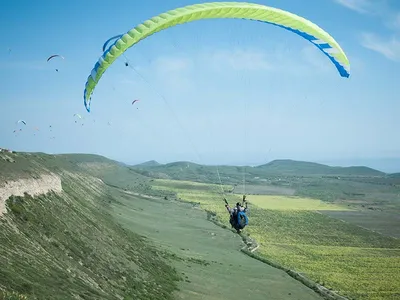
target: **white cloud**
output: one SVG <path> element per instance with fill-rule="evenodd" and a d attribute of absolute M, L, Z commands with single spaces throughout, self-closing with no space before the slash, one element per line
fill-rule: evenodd
<path fill-rule="evenodd" d="M 361 42 L 364 47 L 379 53 L 383 55 L 390 60 L 400 62 L 400 40 L 394 36 L 388 39 L 384 39 L 372 33 L 363 33 Z"/>
<path fill-rule="evenodd" d="M 379 18 L 385 26 L 391 30 L 400 31 L 400 11 L 390 6 L 389 2 L 386 0 L 334 0 L 335 2 L 355 11 L 362 14 L 367 14 Z"/>
<path fill-rule="evenodd" d="M 395 14 L 392 8 L 388 4 L 387 0 L 335 0 L 333 1 L 347 8 L 362 14 L 377 16 L 383 18 L 388 18 L 390 15 L 391 17 Z"/>
<path fill-rule="evenodd" d="M 341 5 L 346 7 L 352 10 L 356 11 L 360 13 L 370 13 L 373 6 L 374 6 L 372 1 L 368 0 L 333 0 L 336 2 Z"/>
<path fill-rule="evenodd" d="M 387 1 L 383 0 L 333 0 L 336 2 L 359 13 L 373 15 L 381 20 L 383 25 L 395 32 L 392 32 L 392 37 L 388 38 L 384 38 L 370 32 L 361 34 L 361 45 L 366 48 L 381 54 L 392 61 L 400 62 L 400 39 L 398 35 L 400 32 L 400 12 L 392 8 Z"/>

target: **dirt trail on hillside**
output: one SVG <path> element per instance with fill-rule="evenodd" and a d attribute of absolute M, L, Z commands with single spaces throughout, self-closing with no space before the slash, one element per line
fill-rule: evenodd
<path fill-rule="evenodd" d="M 12 195 L 19 196 L 23 196 L 25 192 L 32 196 L 36 196 L 42 194 L 44 194 L 50 191 L 58 192 L 62 192 L 62 188 L 61 181 L 60 177 L 54 174 L 44 174 L 38 179 L 22 179 L 15 181 L 9 181 L 4 184 L 0 184 L 0 216 L 7 211 L 6 210 L 5 201 Z"/>

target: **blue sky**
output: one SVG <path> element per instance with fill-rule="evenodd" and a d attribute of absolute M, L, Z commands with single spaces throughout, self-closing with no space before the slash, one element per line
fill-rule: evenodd
<path fill-rule="evenodd" d="M 400 66 L 400 1 L 378 0 L 273 0 L 256 2 L 287 10 L 309 19 L 327 31 L 340 43 L 351 63 L 351 78 L 341 78 L 333 65 L 316 47 L 293 33 L 270 25 L 244 20 L 206 20 L 182 25 L 157 33 L 128 50 L 125 55 L 140 75 L 131 68 L 124 66 L 125 59 L 121 57 L 104 74 L 93 95 L 91 113 L 87 113 L 83 104 L 83 92 L 86 79 L 101 53 L 102 44 L 110 37 L 127 31 L 143 21 L 167 10 L 199 2 L 190 0 L 146 1 L 122 0 L 114 3 L 107 1 L 29 1 L 15 0 L 0 3 L 1 52 L 0 59 L 1 94 L 0 99 L 0 147 L 23 151 L 40 151 L 50 153 L 95 153 L 129 163 L 137 163 L 152 159 L 162 162 L 185 160 L 209 164 L 260 164 L 278 158 L 286 158 L 342 164 L 365 163 L 377 168 L 391 159 L 400 157 L 400 140 L 398 136 L 400 103 L 398 86 Z M 18 134 L 13 133 L 20 118 L 28 122 Z M 64 55 L 65 59 L 45 60 L 52 54 Z M 74 113 L 82 114 L 84 121 L 75 123 Z M 131 105 L 136 98 L 141 100 Z"/>

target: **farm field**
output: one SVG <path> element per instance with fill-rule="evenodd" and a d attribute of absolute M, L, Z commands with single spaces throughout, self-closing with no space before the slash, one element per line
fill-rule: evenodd
<path fill-rule="evenodd" d="M 395 212 L 391 212 L 377 211 L 366 209 L 368 210 L 349 211 L 335 211 L 325 210 L 320 212 L 332 217 L 337 218 L 380 233 L 384 235 L 389 236 L 400 238 L 400 215 Z"/>
<path fill-rule="evenodd" d="M 253 194 L 258 195 L 256 194 L 264 195 L 262 194 L 273 195 L 294 195 L 296 191 L 295 189 L 281 186 L 266 185 L 266 184 L 262 185 L 258 184 L 259 185 L 254 185 L 250 184 L 243 187 L 244 186 L 240 184 L 236 186 L 235 185 L 234 193 L 238 194 L 242 194 L 244 193 L 249 194 Z"/>
<path fill-rule="evenodd" d="M 307 199 L 303 201 L 309 205 L 309 209 L 297 198 L 291 198 L 281 201 L 282 205 L 278 205 L 279 201 L 271 201 L 271 207 L 263 198 L 251 195 L 248 199 L 250 204 L 249 218 L 250 222 L 245 232 L 260 243 L 258 254 L 268 259 L 300 273 L 330 289 L 336 291 L 341 295 L 357 299 L 397 299 L 400 295 L 400 240 L 392 237 L 388 237 L 353 224 L 328 216 L 317 211 L 323 206 L 332 211 L 332 205 L 326 206 L 315 200 Z M 209 211 L 215 212 L 219 220 L 228 226 L 228 217 L 222 201 L 222 192 L 217 185 L 181 183 L 171 180 L 155 180 L 153 188 L 163 190 L 174 191 L 181 200 L 198 203 L 202 208 Z M 229 194 L 228 201 L 232 204 L 240 200 L 241 196 Z M 287 204 L 293 202 L 300 208 L 295 210 L 287 208 Z M 345 208 L 338 206 L 334 207 L 339 211 Z M 275 195 L 270 199 L 277 199 Z"/>
<path fill-rule="evenodd" d="M 251 203 L 261 208 L 276 210 L 307 210 L 311 211 L 316 210 L 322 210 L 338 211 L 349 210 L 347 207 L 325 202 L 318 200 L 309 198 L 299 197 L 280 196 L 270 195 L 251 195 L 249 199 L 251 198 Z"/>

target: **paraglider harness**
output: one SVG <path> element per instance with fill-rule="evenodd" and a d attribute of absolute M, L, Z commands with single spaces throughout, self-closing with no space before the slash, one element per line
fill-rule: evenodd
<path fill-rule="evenodd" d="M 233 228 L 234 228 L 238 231 L 242 230 L 247 224 L 248 226 L 248 218 L 246 214 L 247 207 L 247 203 L 245 199 L 246 196 L 243 196 L 243 203 L 241 204 L 246 204 L 244 211 L 241 211 L 239 206 L 237 204 L 236 209 L 233 209 L 233 212 L 230 212 L 230 219 L 229 221 L 232 227 Z M 224 197 L 225 204 L 226 207 L 230 207 L 226 199 Z"/>

